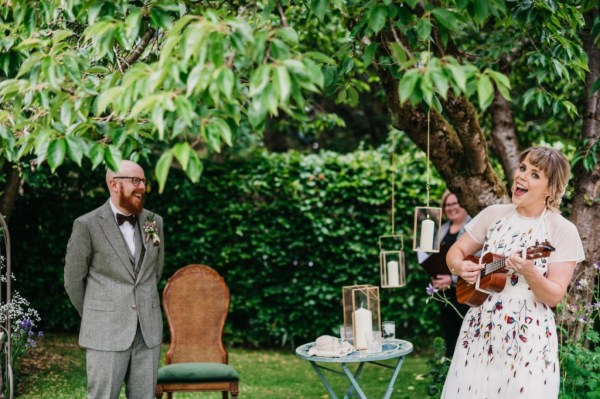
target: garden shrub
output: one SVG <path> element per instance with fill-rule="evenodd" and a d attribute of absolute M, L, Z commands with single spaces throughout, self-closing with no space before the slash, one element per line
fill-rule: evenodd
<path fill-rule="evenodd" d="M 328 152 L 306 155 L 297 152 L 279 153 L 258 153 L 245 159 L 230 158 L 223 162 L 205 162 L 201 183 L 193 184 L 177 170 L 172 170 L 164 194 L 158 195 L 155 184 L 150 184 L 146 207 L 164 216 L 165 224 L 165 269 L 160 289 L 178 268 L 194 263 L 208 264 L 223 275 L 231 291 L 231 305 L 226 327 L 226 339 L 232 344 L 257 346 L 296 345 L 324 334 L 334 334 L 342 320 L 341 297 L 343 286 L 358 284 L 379 285 L 378 240 L 380 235 L 391 233 L 390 209 L 391 193 L 390 154 L 388 146 L 375 150 L 341 154 Z M 100 205 L 108 198 L 103 171 L 76 168 L 53 175 L 32 172 L 13 217 L 15 273 L 28 282 L 21 289 L 41 313 L 46 330 L 75 330 L 78 326 L 78 315 L 70 304 L 63 288 L 64 255 L 73 220 Z M 407 153 L 398 156 L 395 195 L 396 233 L 403 233 L 407 264 L 407 286 L 399 289 L 380 289 L 382 319 L 396 320 L 397 336 L 419 342 L 438 334 L 437 306 L 426 305 L 428 277 L 416 262 L 411 235 L 414 207 L 423 205 L 426 199 L 425 160 L 422 154 Z M 432 185 L 432 205 L 444 188 L 435 178 Z M 146 167 L 149 176 L 152 167 Z"/>

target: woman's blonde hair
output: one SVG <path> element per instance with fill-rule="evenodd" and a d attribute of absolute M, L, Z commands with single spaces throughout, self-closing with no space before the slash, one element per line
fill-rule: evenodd
<path fill-rule="evenodd" d="M 569 162 L 563 154 L 557 150 L 547 147 L 538 146 L 536 147 L 531 147 L 522 152 L 519 159 L 522 163 L 525 159 L 532 165 L 541 170 L 548 178 L 548 194 L 546 198 L 546 205 L 550 210 L 558 212 L 570 175 L 570 166 Z"/>

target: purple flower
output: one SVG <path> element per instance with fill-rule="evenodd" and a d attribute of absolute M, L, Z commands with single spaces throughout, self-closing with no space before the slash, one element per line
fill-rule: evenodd
<path fill-rule="evenodd" d="M 595 269 L 600 271 L 600 261 L 599 261 L 594 264 Z"/>
<path fill-rule="evenodd" d="M 38 333 L 38 337 L 43 337 L 44 335 L 42 330 L 41 329 Z"/>
<path fill-rule="evenodd" d="M 433 296 L 438 290 L 430 283 L 426 289 L 427 294 L 431 296 Z"/>

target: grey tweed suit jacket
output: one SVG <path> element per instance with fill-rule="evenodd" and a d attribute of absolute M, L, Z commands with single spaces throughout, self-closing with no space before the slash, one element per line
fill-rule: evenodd
<path fill-rule="evenodd" d="M 136 224 L 136 246 L 135 263 L 131 258 L 108 201 L 104 205 L 75 220 L 72 233 L 68 243 L 64 271 L 65 288 L 72 303 L 81 316 L 79 343 L 82 347 L 104 351 L 121 351 L 130 347 L 135 337 L 138 321 L 146 344 L 150 349 L 160 344 L 162 340 L 162 319 L 159 295 L 157 286 L 163 270 L 164 253 L 163 225 L 161 216 L 153 215 L 161 241 L 158 247 L 153 246 L 151 240 L 145 241 L 143 225 L 150 213 L 144 209 L 138 219 L 140 230 Z M 136 275 L 134 264 L 139 267 Z"/>

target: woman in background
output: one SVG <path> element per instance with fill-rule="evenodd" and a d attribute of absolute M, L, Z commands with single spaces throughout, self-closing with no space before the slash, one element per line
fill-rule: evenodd
<path fill-rule="evenodd" d="M 456 284 L 457 276 L 452 276 L 448 270 L 448 274 L 439 274 L 431 278 L 432 286 L 443 293 L 449 303 L 453 305 L 455 309 L 443 302 L 440 312 L 440 323 L 444 336 L 446 347 L 446 357 L 452 357 L 453 355 L 463 318 L 470 307 L 458 303 L 456 299 Z M 465 231 L 464 226 L 471 218 L 460 204 L 455 194 L 446 190 L 442 196 L 441 205 L 444 215 L 447 220 L 441 227 L 440 234 L 442 238 L 441 243 L 441 247 L 450 248 Z M 418 258 L 420 264 L 429 258 L 430 254 L 423 252 L 418 252 Z M 445 259 L 441 261 L 445 263 Z"/>

